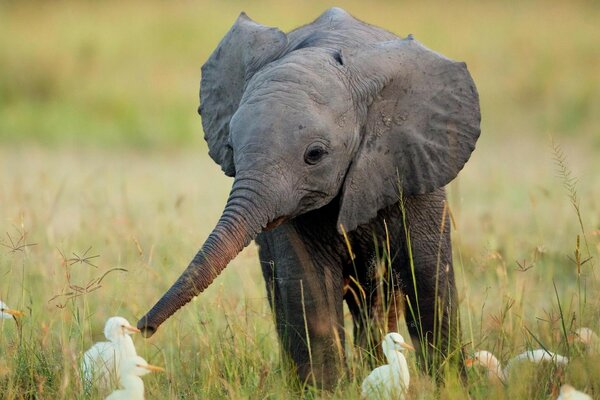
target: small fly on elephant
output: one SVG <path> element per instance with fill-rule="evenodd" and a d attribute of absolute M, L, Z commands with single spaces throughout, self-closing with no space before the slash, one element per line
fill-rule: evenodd
<path fill-rule="evenodd" d="M 361 22 L 339 8 L 331 8 L 313 22 L 287 33 L 256 23 L 242 13 L 202 68 L 199 109 L 210 155 L 234 181 L 225 208 L 215 228 L 179 279 L 137 324 L 146 337 L 151 336 L 164 321 L 209 286 L 234 257 L 254 239 L 258 245 L 263 274 L 283 353 L 291 360 L 300 379 L 324 388 L 333 388 L 345 369 L 343 304 L 345 300 L 353 317 L 355 345 L 366 348 L 380 342 L 387 329 L 396 331 L 399 316 L 404 315 L 412 340 L 419 345 L 420 366 L 432 374 L 443 359 L 462 366 L 458 309 L 451 250 L 450 226 L 444 186 L 454 179 L 470 157 L 481 131 L 478 92 L 465 64 L 447 58 L 425 47 L 411 36 L 403 39 L 383 29 Z"/>

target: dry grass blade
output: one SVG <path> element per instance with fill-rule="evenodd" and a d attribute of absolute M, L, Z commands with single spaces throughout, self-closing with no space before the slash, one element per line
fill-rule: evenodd
<path fill-rule="evenodd" d="M 553 158 L 557 169 L 557 175 L 563 181 L 563 185 L 567 191 L 569 199 L 576 213 L 581 232 L 586 248 L 588 259 L 591 259 L 591 255 L 581 214 L 580 203 L 577 192 L 577 185 L 578 179 L 573 176 L 572 172 L 568 166 L 566 156 L 560 145 L 552 139 Z M 577 248 L 579 248 L 579 234 L 577 240 Z M 578 267 L 582 265 L 579 263 Z"/>
<path fill-rule="evenodd" d="M 96 268 L 98 268 L 99 267 L 94 264 L 89 260 L 91 260 L 100 257 L 100 255 L 97 255 L 87 256 L 88 252 L 92 249 L 92 245 L 82 254 L 84 255 L 80 256 L 77 253 L 73 252 L 74 258 L 68 259 L 69 265 L 72 265 L 76 263 L 86 264 Z"/>
<path fill-rule="evenodd" d="M 91 246 L 80 256 L 75 253 L 76 258 L 72 259 L 68 259 L 60 249 L 57 249 L 62 258 L 61 265 L 64 269 L 66 285 L 62 292 L 51 297 L 48 301 L 50 303 L 58 299 L 64 299 L 64 301 L 55 306 L 59 308 L 65 308 L 68 301 L 93 292 L 96 291 L 102 287 L 101 282 L 111 273 L 116 271 L 129 272 L 126 269 L 118 267 L 110 268 L 101 275 L 93 278 L 87 282 L 84 286 L 71 282 L 71 274 L 70 267 L 76 263 L 87 264 L 97 268 L 99 267 L 93 264 L 88 260 L 100 257 L 100 255 L 88 256 L 87 255 L 93 246 Z"/>
<path fill-rule="evenodd" d="M 515 268 L 515 270 L 521 272 L 525 272 L 535 267 L 535 263 L 531 263 L 527 260 L 524 259 L 521 263 L 519 260 L 516 260 L 517 268 Z"/>
<path fill-rule="evenodd" d="M 8 248 L 10 253 L 14 253 L 18 251 L 23 252 L 25 248 L 37 245 L 37 243 L 25 243 L 25 237 L 26 235 L 24 231 L 22 231 L 18 240 L 14 241 L 10 234 L 6 231 L 6 235 L 8 238 L 9 244 L 1 243 L 0 241 L 0 246 Z"/>

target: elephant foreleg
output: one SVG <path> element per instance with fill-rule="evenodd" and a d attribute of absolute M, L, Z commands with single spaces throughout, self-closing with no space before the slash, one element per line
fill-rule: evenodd
<path fill-rule="evenodd" d="M 293 227 L 286 224 L 267 234 L 261 234 L 257 241 L 260 247 L 260 257 L 270 302 L 275 318 L 275 322 L 284 353 L 294 364 L 301 381 L 325 388 L 332 388 L 340 377 L 344 359 L 344 333 L 343 326 L 342 291 L 343 281 L 341 268 L 328 264 L 321 259 L 304 243 Z"/>
<path fill-rule="evenodd" d="M 398 332 L 398 318 L 402 313 L 402 306 L 403 302 L 398 289 L 398 280 L 394 278 L 386 263 L 372 262 L 370 266 L 361 265 L 360 269 L 350 267 L 346 269 L 353 271 L 345 279 L 344 296 L 353 320 L 353 330 L 354 344 L 360 351 L 365 351 L 372 365 L 380 364 L 383 358 L 380 346 L 383 336 L 388 332 Z M 364 264 L 361 259 L 356 259 L 357 264 Z"/>
<path fill-rule="evenodd" d="M 407 233 L 410 237 L 411 251 L 410 256 L 407 247 L 402 268 L 398 268 L 406 297 L 405 316 L 409 332 L 416 343 L 420 343 L 419 358 L 428 374 L 439 376 L 442 371 L 442 365 L 453 364 L 463 373 L 464 363 L 460 340 L 460 326 L 458 314 L 458 305 L 455 285 L 450 242 L 450 225 L 445 202 L 445 195 L 442 190 L 432 194 L 407 198 L 405 205 L 406 219 L 408 223 Z"/>

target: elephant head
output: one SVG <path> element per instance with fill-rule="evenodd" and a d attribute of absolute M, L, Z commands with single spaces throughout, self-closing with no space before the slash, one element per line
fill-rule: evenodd
<path fill-rule="evenodd" d="M 409 195 L 426 193 L 445 185 L 455 177 L 469 158 L 479 134 L 480 113 L 477 91 L 464 63 L 454 62 L 426 48 L 410 36 L 405 40 L 359 21 L 339 9 L 331 9 L 313 23 L 288 34 L 256 23 L 242 13 L 202 68 L 200 112 L 210 155 L 234 181 L 226 206 L 215 228 L 183 274 L 137 326 L 147 335 L 152 335 L 161 323 L 206 288 L 237 254 L 262 231 L 334 201 L 339 202 L 338 231 L 351 231 L 375 217 L 378 211 L 398 201 L 400 192 Z"/>

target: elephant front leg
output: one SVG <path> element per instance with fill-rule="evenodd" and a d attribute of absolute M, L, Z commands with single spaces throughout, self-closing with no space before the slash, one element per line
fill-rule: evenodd
<path fill-rule="evenodd" d="M 404 292 L 406 296 L 405 315 L 408 329 L 415 343 L 420 343 L 419 358 L 425 370 L 431 375 L 441 377 L 447 365 L 453 365 L 460 373 L 464 375 L 464 356 L 462 352 L 460 331 L 459 310 L 453 271 L 450 237 L 450 225 L 445 208 L 445 196 L 442 190 L 432 194 L 408 198 L 405 205 L 406 218 L 408 222 L 411 247 L 411 256 L 406 252 L 398 268 Z"/>
<path fill-rule="evenodd" d="M 414 282 L 411 274 L 402 280 L 407 283 L 404 291 L 406 296 L 405 315 L 408 330 L 414 342 L 419 344 L 418 357 L 423 368 L 428 374 L 438 376 L 443 372 L 440 368 L 448 363 L 457 367 L 463 373 L 463 356 L 460 344 L 460 328 L 457 299 L 453 280 L 447 272 L 439 272 L 437 281 L 417 271 Z M 447 265 L 442 267 L 452 271 L 452 266 Z M 419 268 L 415 263 L 415 269 Z"/>
<path fill-rule="evenodd" d="M 341 309 L 338 313 L 334 304 L 329 304 L 323 293 L 324 288 L 315 287 L 309 280 L 301 278 L 277 277 L 275 283 L 275 307 L 279 306 L 281 310 L 275 310 L 277 329 L 284 349 L 295 365 L 300 379 L 305 382 L 324 388 L 331 388 L 335 386 L 342 370 L 344 355 L 344 333 L 340 319 Z"/>
<path fill-rule="evenodd" d="M 354 346 L 368 359 L 373 368 L 385 360 L 380 346 L 384 335 L 388 332 L 398 332 L 398 316 L 402 314 L 403 300 L 398 289 L 396 280 L 392 276 L 384 263 L 380 264 L 372 260 L 370 263 L 365 263 L 361 257 L 357 257 L 355 264 L 361 266 L 357 268 L 353 267 L 348 268 L 351 272 L 346 279 L 345 286 L 345 299 L 353 319 Z"/>
<path fill-rule="evenodd" d="M 275 318 L 276 327 L 283 350 L 284 358 L 292 362 L 301 381 L 322 388 L 333 388 L 339 379 L 343 370 L 344 360 L 344 340 L 342 300 L 343 282 L 341 268 L 329 265 L 314 252 L 309 250 L 292 228 L 283 226 L 267 234 L 262 234 L 258 241 L 260 248 L 259 253 L 269 299 Z"/>

